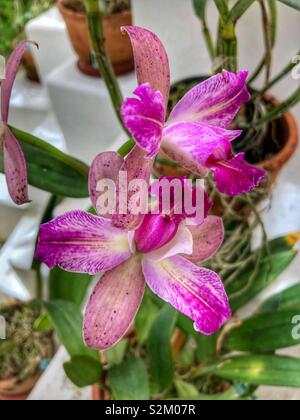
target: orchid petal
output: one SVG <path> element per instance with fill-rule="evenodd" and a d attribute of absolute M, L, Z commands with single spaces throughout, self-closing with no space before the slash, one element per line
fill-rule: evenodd
<path fill-rule="evenodd" d="M 13 134 L 7 126 L 3 126 L 4 130 L 3 154 L 4 166 L 4 170 L 9 193 L 12 199 L 17 205 L 21 205 L 29 202 L 28 193 L 28 184 L 27 167 L 25 158 L 21 147 L 16 139 Z"/>
<path fill-rule="evenodd" d="M 193 237 L 191 231 L 182 223 L 178 228 L 176 235 L 171 241 L 161 248 L 151 252 L 145 256 L 146 259 L 157 262 L 182 253 L 190 255 L 193 253 Z"/>
<path fill-rule="evenodd" d="M 113 268 L 130 258 L 131 254 L 127 233 L 113 227 L 109 220 L 81 211 L 72 211 L 56 218 L 52 221 L 41 226 L 38 246 L 36 253 L 36 259 L 43 261 L 50 269 L 57 265 L 66 271 L 82 273 L 87 273 L 93 275 Z"/>
<path fill-rule="evenodd" d="M 176 234 L 178 230 L 178 224 L 170 218 L 160 214 L 146 214 L 141 225 L 136 231 L 135 238 L 138 250 L 145 254 L 149 252 L 153 251 L 162 247 L 168 243 L 173 239 Z"/>
<path fill-rule="evenodd" d="M 135 26 L 125 26 L 121 30 L 129 35 L 131 41 L 134 54 L 137 79 L 139 84 L 149 83 L 154 91 L 160 91 L 164 97 L 165 105 L 165 110 L 168 103 L 170 88 L 170 72 L 168 56 L 160 40 L 155 34 L 148 30 Z"/>
<path fill-rule="evenodd" d="M 193 250 L 192 255 L 183 254 L 183 256 L 190 261 L 196 264 L 202 263 L 208 260 L 215 255 L 221 246 L 223 242 L 224 238 L 224 227 L 222 219 L 218 217 L 214 216 L 210 216 L 205 219 L 203 224 L 199 226 L 190 226 L 189 229 L 192 235 L 193 239 Z"/>
<path fill-rule="evenodd" d="M 257 168 L 247 163 L 244 158 L 245 154 L 244 153 L 240 153 L 230 160 L 221 161 L 211 165 L 214 170 L 214 180 L 216 181 L 216 185 L 219 191 L 228 195 L 233 196 L 249 192 L 259 185 L 262 180 L 266 177 L 266 173 L 263 169 Z"/>
<path fill-rule="evenodd" d="M 86 345 L 97 350 L 104 350 L 111 347 L 121 340 L 128 330 L 132 323 L 138 310 L 143 298 L 145 287 L 145 282 L 141 267 L 141 262 L 139 257 L 135 256 L 121 265 L 105 274 L 96 286 L 87 306 L 84 319 L 84 328 L 83 332 Z"/>
<path fill-rule="evenodd" d="M 150 84 L 146 83 L 139 86 L 133 93 L 139 98 L 129 98 L 124 101 L 121 110 L 121 115 L 125 125 L 139 146 L 148 153 L 145 157 L 155 157 L 159 151 L 164 123 L 164 116 L 165 112 L 164 105 L 164 100 L 162 94 L 158 91 L 153 91 Z"/>
<path fill-rule="evenodd" d="M 165 128 L 163 134 L 162 150 L 173 160 L 180 164 L 192 172 L 201 176 L 207 175 L 207 161 L 213 154 L 216 159 L 226 159 L 231 152 L 231 146 L 230 142 L 241 135 L 241 130 L 226 130 L 200 123 L 186 122 L 182 122 L 171 125 Z"/>
<path fill-rule="evenodd" d="M 37 44 L 31 41 L 24 41 L 17 46 L 9 58 L 6 65 L 6 79 L 2 82 L 1 91 L 1 113 L 3 123 L 8 123 L 9 105 L 12 89 L 16 76 L 19 67 L 24 53 L 29 45 L 34 45 L 38 47 Z"/>
<path fill-rule="evenodd" d="M 248 71 L 242 71 L 235 74 L 224 70 L 223 72 L 210 78 L 189 91 L 178 103 L 173 110 L 168 120 L 168 124 L 183 121 L 188 121 L 201 122 L 224 128 L 228 128 L 244 103 L 250 100 L 250 95 L 247 89 L 246 83 L 248 75 Z"/>
<path fill-rule="evenodd" d="M 146 159 L 145 156 L 146 152 L 142 150 L 139 146 L 135 146 L 125 161 L 121 169 L 120 175 L 127 174 L 127 188 L 131 183 L 133 181 L 138 180 L 143 181 L 148 185 L 149 185 L 153 164 L 153 159 Z M 114 215 L 112 219 L 114 226 L 128 231 L 137 229 L 140 225 L 147 211 L 142 212 L 142 211 L 137 214 L 130 210 L 129 204 L 134 195 L 140 192 L 140 187 L 132 188 L 128 191 L 127 198 L 127 213 L 120 210 L 120 190 L 119 192 L 120 183 L 118 180 L 117 191 L 117 209 L 119 209 L 118 214 Z"/>
<path fill-rule="evenodd" d="M 105 152 L 98 155 L 94 160 L 91 166 L 89 176 L 89 187 L 90 197 L 92 201 L 94 207 L 97 211 L 97 201 L 101 194 L 97 190 L 98 181 L 106 179 L 114 181 L 116 184 L 118 177 L 121 168 L 124 163 L 124 159 L 120 155 L 115 152 Z M 104 217 L 111 218 L 113 215 L 102 216 Z"/>
<path fill-rule="evenodd" d="M 228 298 L 225 291 L 222 283 L 218 275 L 212 271 L 197 266 L 184 258 L 179 256 L 175 256 L 159 262 L 152 262 L 144 257 L 143 262 L 143 270 L 146 282 L 152 291 L 164 300 L 195 322 L 194 326 L 196 330 L 206 335 L 211 335 L 221 328 L 231 315 Z"/>

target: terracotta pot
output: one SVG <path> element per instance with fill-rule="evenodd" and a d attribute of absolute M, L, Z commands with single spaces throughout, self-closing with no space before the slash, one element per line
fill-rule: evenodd
<path fill-rule="evenodd" d="M 11 378 L 1 381 L 0 382 L 0 400 L 26 400 L 30 393 L 41 376 L 41 371 L 37 374 L 27 379 L 23 382 L 19 383 L 17 382 L 16 378 Z"/>
<path fill-rule="evenodd" d="M 130 10 L 125 12 L 114 14 L 110 16 L 105 16 L 103 24 L 104 28 L 104 33 L 106 41 L 106 46 L 116 74 L 121 75 L 133 70 L 134 66 L 133 53 L 129 38 L 123 35 L 120 30 L 121 26 L 132 25 L 132 14 Z M 70 38 L 74 49 L 79 57 L 78 66 L 82 72 L 91 76 L 99 77 L 99 72 L 97 68 L 92 65 L 90 44 L 89 43 L 89 35 L 86 14 L 80 12 L 76 12 L 64 6 L 61 0 L 57 0 L 57 6 L 65 21 Z"/>
<path fill-rule="evenodd" d="M 299 142 L 299 132 L 297 123 L 295 119 L 291 113 L 287 111 L 277 122 L 277 130 L 280 130 L 280 136 L 283 140 L 283 147 L 280 152 L 275 155 L 271 158 L 262 162 L 258 166 L 264 169 L 269 173 L 270 181 L 273 182 L 275 181 L 284 165 L 288 162 L 295 152 Z M 270 95 L 266 95 L 266 100 L 273 104 L 275 108 L 275 106 L 279 104 L 279 101 L 274 97 Z"/>
<path fill-rule="evenodd" d="M 6 379 L 0 380 L 0 400 L 26 400 L 40 378 L 43 372 L 37 364 L 34 374 L 21 382 L 15 377 L 11 377 Z M 51 346 L 49 350 L 49 354 L 47 354 L 47 358 L 52 358 L 54 354 L 55 350 L 55 345 L 52 339 Z M 12 300 L 7 302 L 7 306 L 11 307 L 20 305 L 20 303 L 14 300 Z M 26 303 L 21 304 L 26 306 Z"/>

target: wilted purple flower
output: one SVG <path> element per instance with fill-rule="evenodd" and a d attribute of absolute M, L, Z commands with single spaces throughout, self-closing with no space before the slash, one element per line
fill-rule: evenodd
<path fill-rule="evenodd" d="M 67 271 L 92 274 L 105 273 L 94 289 L 86 309 L 84 320 L 84 340 L 89 347 L 101 350 L 107 349 L 117 343 L 126 333 L 132 323 L 142 301 L 146 284 L 157 295 L 194 321 L 196 330 L 207 335 L 213 334 L 230 318 L 231 313 L 227 296 L 219 276 L 214 272 L 196 265 L 212 257 L 222 244 L 224 235 L 223 220 L 214 216 L 207 216 L 202 224 L 189 227 L 185 224 L 185 215 L 180 219 L 172 211 L 168 214 L 146 215 L 138 228 L 129 232 L 115 227 L 110 220 L 81 211 L 73 211 L 57 218 L 41 227 L 36 257 L 52 268 L 56 265 Z M 94 190 L 95 165 L 90 176 L 93 203 L 96 198 Z M 205 216 L 210 205 L 209 201 L 205 200 Z M 106 173 L 113 172 L 111 167 L 104 166 Z M 103 159 L 109 156 L 104 154 Z M 116 156 L 111 155 L 115 161 Z"/>
<path fill-rule="evenodd" d="M 145 151 L 145 158 L 151 159 L 156 156 L 160 149 L 164 151 L 168 157 L 197 175 L 206 176 L 211 169 L 218 189 L 222 192 L 232 196 L 248 192 L 255 188 L 266 175 L 265 171 L 249 165 L 244 159 L 244 152 L 234 156 L 232 150 L 231 142 L 242 134 L 240 130 L 228 130 L 232 122 L 243 104 L 250 99 L 246 83 L 248 71 L 241 71 L 236 74 L 225 71 L 210 78 L 189 91 L 178 103 L 172 111 L 167 121 L 165 121 L 166 112 L 170 89 L 170 72 L 167 54 L 161 42 L 157 36 L 148 30 L 133 26 L 123 27 L 123 31 L 128 33 L 132 43 L 136 65 L 136 70 L 139 86 L 134 92 L 137 98 L 129 98 L 124 101 L 121 112 L 124 123 L 133 136 L 140 148 Z"/>
<path fill-rule="evenodd" d="M 0 148 L 3 152 L 4 169 L 9 193 L 12 199 L 18 206 L 29 202 L 28 195 L 28 189 L 27 168 L 25 158 L 22 150 L 17 140 L 11 131 L 8 125 L 9 105 L 12 89 L 23 54 L 29 45 L 34 43 L 30 41 L 25 41 L 17 46 L 9 58 L 6 66 L 5 77 L 1 85 L 1 110 L 0 133 Z"/>

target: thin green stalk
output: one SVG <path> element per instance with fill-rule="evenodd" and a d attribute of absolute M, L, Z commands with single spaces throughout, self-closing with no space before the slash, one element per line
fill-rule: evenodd
<path fill-rule="evenodd" d="M 265 86 L 267 86 L 269 82 L 271 76 L 272 56 L 272 48 L 271 35 L 269 18 L 267 9 L 264 0 L 260 0 L 260 4 L 262 12 L 263 32 L 266 53 L 265 54 L 265 63 L 266 69 Z"/>
<path fill-rule="evenodd" d="M 285 77 L 299 64 L 298 60 L 294 60 L 296 61 L 291 61 L 282 71 L 269 82 L 267 86 L 265 86 L 263 90 L 259 91 L 258 95 L 262 95 L 265 93 L 278 83 Z M 296 54 L 299 56 L 300 56 L 300 51 Z"/>
<path fill-rule="evenodd" d="M 273 49 L 276 43 L 277 31 L 277 9 L 276 0 L 268 0 L 270 18 L 268 18 L 268 29 L 264 27 L 264 32 L 267 31 L 269 40 L 270 40 L 271 48 Z M 267 59 L 268 51 L 266 53 L 251 76 L 250 77 L 248 82 L 250 86 L 259 76 L 267 63 Z M 266 40 L 266 36 L 265 34 L 265 38 Z"/>
<path fill-rule="evenodd" d="M 205 17 L 202 21 L 202 30 L 205 41 L 210 57 L 212 61 L 214 61 L 216 57 L 216 52 L 214 44 L 211 33 L 208 26 Z"/>
<path fill-rule="evenodd" d="M 43 281 L 41 273 L 41 263 L 39 262 L 38 261 L 35 265 L 34 270 L 35 268 L 35 276 L 36 274 L 35 281 L 35 295 L 36 299 L 41 300 L 43 299 Z"/>
<path fill-rule="evenodd" d="M 120 114 L 120 109 L 123 101 L 123 97 L 118 83 L 107 51 L 105 45 L 105 41 L 103 27 L 103 15 L 100 9 L 99 0 L 83 0 L 86 8 L 88 23 L 91 45 L 99 70 L 105 82 L 110 95 L 113 106 L 117 117 L 122 126 L 124 127 Z"/>
<path fill-rule="evenodd" d="M 125 157 L 129 154 L 134 147 L 135 145 L 135 141 L 131 139 L 130 139 L 120 147 L 117 152 L 120 156 Z"/>
<path fill-rule="evenodd" d="M 300 87 L 298 87 L 298 89 L 285 101 L 280 104 L 274 108 L 262 118 L 256 121 L 252 124 L 243 125 L 242 129 L 243 128 L 256 128 L 269 123 L 280 117 L 290 109 L 296 105 L 300 102 Z"/>

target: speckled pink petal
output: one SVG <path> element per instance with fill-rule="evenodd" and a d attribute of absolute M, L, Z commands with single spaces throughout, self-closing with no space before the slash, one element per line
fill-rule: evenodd
<path fill-rule="evenodd" d="M 119 342 L 126 333 L 133 322 L 143 298 L 145 287 L 144 277 L 142 271 L 140 258 L 135 256 L 116 268 L 106 273 L 98 283 L 91 296 L 85 312 L 83 333 L 85 342 L 88 347 L 101 351 L 110 348 Z"/>
<path fill-rule="evenodd" d="M 240 153 L 230 160 L 216 162 L 212 164 L 212 168 L 214 171 L 214 178 L 218 190 L 227 195 L 233 196 L 249 192 L 256 188 L 267 175 L 264 170 L 253 166 L 247 163 L 244 158 L 245 154 L 244 153 Z"/>
<path fill-rule="evenodd" d="M 126 26 L 121 29 L 129 35 L 132 45 L 134 54 L 137 78 L 139 84 L 149 83 L 154 91 L 160 91 L 163 95 L 166 107 L 168 102 L 170 89 L 170 72 L 168 56 L 159 38 L 149 30 L 135 26 Z"/>
<path fill-rule="evenodd" d="M 17 140 L 13 134 L 7 126 L 4 126 L 3 158 L 4 162 L 4 170 L 9 193 L 12 199 L 17 205 L 21 205 L 29 202 L 28 193 L 28 182 L 26 161 L 22 150 Z"/>
<path fill-rule="evenodd" d="M 153 262 L 145 258 L 143 260 L 143 270 L 146 282 L 152 291 L 185 315 L 193 320 L 195 329 L 200 332 L 206 335 L 211 335 L 220 329 L 231 317 L 231 312 L 227 295 L 220 279 L 218 275 L 212 271 L 197 266 L 184 258 L 179 256 L 175 256 L 159 262 Z"/>
<path fill-rule="evenodd" d="M 67 271 L 81 273 L 87 273 L 93 275 L 112 269 L 128 259 L 132 254 L 131 252 L 127 233 L 118 229 L 114 228 L 109 220 L 81 211 L 72 211 L 56 218 L 52 221 L 41 226 L 40 230 L 38 246 L 36 252 L 36 258 L 45 263 L 50 269 L 57 265 Z"/>
<path fill-rule="evenodd" d="M 192 172 L 204 177 L 207 173 L 207 162 L 211 155 L 215 155 L 219 159 L 226 159 L 231 151 L 231 146 L 230 142 L 241 135 L 241 130 L 226 130 L 200 123 L 188 122 L 183 122 L 171 125 L 165 128 L 163 132 L 163 140 L 161 148 L 170 158 Z"/>
<path fill-rule="evenodd" d="M 250 95 L 248 91 L 246 82 L 248 75 L 248 71 L 242 71 L 235 74 L 224 70 L 223 72 L 210 78 L 189 91 L 178 103 L 173 110 L 168 120 L 168 124 L 181 121 L 188 121 L 201 122 L 224 128 L 228 128 L 244 103 L 250 100 Z"/>
<path fill-rule="evenodd" d="M 24 53 L 28 47 L 28 46 L 33 45 L 37 46 L 37 44 L 31 41 L 24 41 L 17 46 L 9 58 L 6 65 L 6 69 L 5 73 L 6 77 L 1 86 L 1 113 L 3 123 L 8 123 L 9 105 L 10 99 L 13 85 Z"/>
<path fill-rule="evenodd" d="M 97 211 L 97 201 L 100 196 L 99 189 L 97 192 L 97 185 L 100 180 L 107 179 L 116 182 L 118 178 L 119 172 L 121 168 L 124 163 L 124 159 L 120 155 L 115 152 L 105 152 L 98 155 L 94 160 L 91 166 L 89 174 L 89 188 L 90 196 L 93 206 Z M 108 215 L 104 217 L 112 218 L 112 215 Z"/>
<path fill-rule="evenodd" d="M 133 93 L 139 98 L 127 98 L 123 103 L 121 109 L 121 114 L 124 124 L 132 135 L 138 145 L 144 150 L 148 152 L 147 157 L 155 157 L 159 151 L 162 137 L 162 132 L 164 125 L 164 113 L 165 115 L 164 100 L 160 91 L 153 91 L 150 84 L 146 83 L 139 86 Z"/>
<path fill-rule="evenodd" d="M 149 253 L 144 257 L 152 261 L 160 261 L 173 256 L 178 255 L 182 253 L 186 254 L 191 255 L 193 251 L 193 237 L 191 232 L 184 224 L 180 224 L 178 228 L 177 232 L 175 236 L 172 240 L 162 247 Z"/>
<path fill-rule="evenodd" d="M 153 159 L 145 159 L 146 152 L 136 145 L 125 160 L 124 164 L 121 169 L 121 172 L 126 172 L 127 176 L 128 186 L 131 181 L 138 179 L 143 180 L 149 185 L 149 184 L 154 162 Z M 128 231 L 137 229 L 140 225 L 144 217 L 144 213 L 135 214 L 131 213 L 129 207 L 127 212 L 123 213 L 120 209 L 120 204 L 119 200 L 120 194 L 119 187 L 119 183 L 118 181 L 117 190 L 117 206 L 118 214 L 114 215 L 112 219 L 114 226 Z M 128 192 L 127 197 L 128 198 L 127 203 L 128 204 L 133 196 L 140 191 L 138 187 Z"/>
<path fill-rule="evenodd" d="M 193 237 L 193 251 L 192 255 L 182 255 L 190 261 L 196 264 L 202 263 L 208 260 L 214 256 L 221 246 L 223 242 L 224 238 L 224 227 L 222 219 L 218 217 L 214 216 L 208 216 L 205 220 L 203 224 L 199 226 L 190 226 L 189 229 Z"/>

